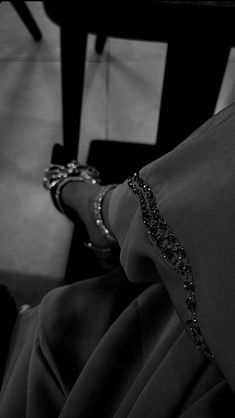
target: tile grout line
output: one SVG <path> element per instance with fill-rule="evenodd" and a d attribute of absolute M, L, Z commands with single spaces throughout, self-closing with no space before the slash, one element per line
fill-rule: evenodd
<path fill-rule="evenodd" d="M 34 62 L 49 63 L 56 62 L 60 63 L 60 62 L 59 58 L 58 60 L 48 59 L 49 60 L 45 59 L 19 59 L 15 58 L 9 59 L 0 58 L 0 62 L 23 62 L 28 63 L 26 62 L 30 63 Z"/>

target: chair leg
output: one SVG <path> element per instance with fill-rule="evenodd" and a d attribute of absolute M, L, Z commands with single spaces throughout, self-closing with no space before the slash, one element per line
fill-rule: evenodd
<path fill-rule="evenodd" d="M 87 40 L 87 32 L 79 32 L 74 25 L 66 26 L 61 25 L 61 67 L 62 89 L 62 108 L 63 130 L 63 142 L 66 161 L 78 158 L 78 151 L 80 127 L 81 122 L 82 108 L 83 88 L 85 69 L 86 50 Z M 76 38 L 76 45 L 75 52 L 71 46 Z"/>
<path fill-rule="evenodd" d="M 33 37 L 35 41 L 39 41 L 42 39 L 42 35 L 30 11 L 25 3 L 26 2 L 12 1 L 10 2 L 22 20 L 29 31 Z"/>
<path fill-rule="evenodd" d="M 100 35 L 98 34 L 96 38 L 95 46 L 95 50 L 98 55 L 104 54 L 103 53 L 105 47 L 106 39 L 107 39 L 106 36 L 102 35 Z"/>
<path fill-rule="evenodd" d="M 214 40 L 209 41 L 196 39 L 196 40 L 189 40 L 188 43 L 178 42 L 173 42 L 169 43 L 168 47 L 160 113 L 156 149 L 156 156 L 162 155 L 169 151 L 183 140 L 210 117 L 213 115 L 224 74 L 230 50 L 230 46 Z"/>

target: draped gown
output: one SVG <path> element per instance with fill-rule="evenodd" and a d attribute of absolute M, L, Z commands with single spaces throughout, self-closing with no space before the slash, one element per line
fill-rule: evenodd
<path fill-rule="evenodd" d="M 1 391 L 0 418 L 38 417 L 85 418 L 92 417 L 113 418 L 164 418 L 169 417 L 202 418 L 235 416 L 235 245 L 235 105 L 232 105 L 214 116 L 171 152 L 152 162 L 112 191 L 108 209 L 109 223 L 119 243 L 121 266 L 104 276 L 81 281 L 52 290 L 46 295 L 39 306 L 19 313 L 14 327 Z M 77 268 L 79 277 L 79 256 Z"/>

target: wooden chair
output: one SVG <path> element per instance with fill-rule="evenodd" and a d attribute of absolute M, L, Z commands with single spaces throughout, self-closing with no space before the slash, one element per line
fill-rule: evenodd
<path fill-rule="evenodd" d="M 195 129 L 213 114 L 227 62 L 231 46 L 235 45 L 235 33 L 234 29 L 235 15 L 235 1 L 184 1 L 155 1 L 145 5 L 136 3 L 135 7 L 131 10 L 126 8 L 120 3 L 114 3 L 104 7 L 94 5 L 88 10 L 71 3 L 67 5 L 62 2 L 44 2 L 46 12 L 50 18 L 60 26 L 61 42 L 61 60 L 63 111 L 63 132 L 64 154 L 68 160 L 77 157 L 82 105 L 82 99 L 87 37 L 89 33 L 97 34 L 96 51 L 101 54 L 107 36 L 148 41 L 159 41 L 168 43 L 164 80 L 158 129 L 156 136 L 156 145 L 152 151 L 153 158 L 159 156 L 167 152 L 184 139 Z"/>
<path fill-rule="evenodd" d="M 34 39 L 36 41 L 40 41 L 42 38 L 42 34 L 28 7 L 25 1 L 10 1 L 9 3 L 11 4 L 27 28 Z M 1 1 L 0 1 L 1 4 L 3 2 Z"/>

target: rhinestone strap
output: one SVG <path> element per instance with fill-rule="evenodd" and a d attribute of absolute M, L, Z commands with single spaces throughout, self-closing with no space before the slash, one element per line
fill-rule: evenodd
<path fill-rule="evenodd" d="M 45 171 L 43 182 L 44 187 L 49 190 L 56 186 L 60 181 L 66 178 L 74 176 L 79 177 L 84 181 L 94 183 L 100 182 L 99 173 L 94 167 L 86 165 L 80 164 L 77 160 L 73 160 L 73 161 L 69 163 L 65 166 L 57 164 L 50 164 L 49 167 Z"/>
<path fill-rule="evenodd" d="M 164 260 L 168 263 L 169 267 L 175 271 L 180 275 L 183 287 L 185 290 L 185 300 L 187 316 L 186 323 L 186 329 L 196 345 L 196 348 L 201 350 L 210 360 L 214 359 L 214 355 L 210 351 L 202 334 L 197 320 L 196 311 L 196 303 L 195 288 L 191 266 L 188 258 L 184 249 L 178 240 L 173 231 L 169 226 L 161 214 L 158 207 L 154 194 L 149 186 L 139 175 L 139 173 L 135 173 L 133 176 L 128 178 L 128 185 L 136 195 L 137 194 L 140 201 L 143 222 L 145 225 L 148 235 L 153 243 L 157 246 Z"/>
<path fill-rule="evenodd" d="M 100 183 L 100 179 L 98 170 L 91 166 L 81 164 L 76 160 L 74 160 L 65 166 L 57 164 L 50 164 L 49 168 L 46 169 L 43 180 L 43 184 L 46 189 L 54 192 L 54 196 L 57 207 L 61 212 L 65 214 L 63 206 L 61 202 L 61 192 L 63 187 L 69 182 L 82 182 L 89 183 L 93 184 Z"/>
<path fill-rule="evenodd" d="M 116 243 L 116 239 L 111 232 L 110 232 L 105 223 L 102 214 L 102 207 L 103 201 L 107 193 L 111 190 L 117 186 L 113 184 L 114 185 L 103 186 L 101 190 L 98 194 L 94 202 L 94 213 L 96 225 L 97 225 L 101 233 L 106 236 L 106 237 L 110 242 L 111 243 Z"/>

